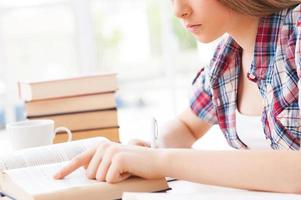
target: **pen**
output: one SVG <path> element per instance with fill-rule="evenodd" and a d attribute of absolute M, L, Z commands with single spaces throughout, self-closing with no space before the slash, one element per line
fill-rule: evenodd
<path fill-rule="evenodd" d="M 0 192 L 0 199 L 4 197 L 5 198 L 11 199 L 12 200 L 16 200 L 16 199 L 7 194 L 3 192 Z"/>
<path fill-rule="evenodd" d="M 157 121 L 154 117 L 152 120 L 152 135 L 151 148 L 156 148 L 158 147 L 157 143 L 158 137 L 158 126 Z"/>

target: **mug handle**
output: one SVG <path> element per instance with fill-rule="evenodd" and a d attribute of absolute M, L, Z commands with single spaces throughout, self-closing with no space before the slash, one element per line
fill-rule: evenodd
<path fill-rule="evenodd" d="M 66 132 L 68 136 L 68 138 L 67 142 L 71 142 L 72 140 L 72 132 L 70 131 L 71 130 L 65 127 L 59 127 L 55 129 L 55 135 L 59 132 Z"/>

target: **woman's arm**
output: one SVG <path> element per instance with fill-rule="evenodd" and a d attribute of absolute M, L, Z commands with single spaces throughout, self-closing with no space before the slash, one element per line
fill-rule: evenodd
<path fill-rule="evenodd" d="M 278 192 L 297 193 L 301 193 L 301 152 L 291 151 L 279 151 L 267 150 L 257 151 L 253 150 L 231 151 L 207 151 L 189 150 L 167 149 L 162 151 L 162 175 L 195 182 L 230 187 L 245 189 Z"/>
<path fill-rule="evenodd" d="M 200 183 L 245 189 L 278 192 L 297 193 L 301 193 L 301 157 L 300 152 L 292 151 L 274 151 L 270 150 L 262 151 L 249 150 L 233 151 L 205 151 L 189 149 L 156 149 L 134 146 L 128 146 L 110 142 L 103 142 L 96 148 L 90 150 L 76 157 L 66 166 L 55 175 L 55 178 L 59 179 L 63 178 L 78 168 L 84 166 L 87 170 L 87 176 L 92 179 L 114 183 L 127 179 L 129 176 L 134 175 L 149 179 L 164 177 L 172 177 L 184 180 Z"/>

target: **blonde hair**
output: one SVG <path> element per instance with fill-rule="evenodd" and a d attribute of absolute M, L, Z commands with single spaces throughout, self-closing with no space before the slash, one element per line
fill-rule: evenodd
<path fill-rule="evenodd" d="M 217 0 L 221 3 L 235 11 L 244 14 L 254 16 L 264 16 L 272 14 L 291 7 L 296 6 L 296 5 L 301 3 L 301 0 Z"/>

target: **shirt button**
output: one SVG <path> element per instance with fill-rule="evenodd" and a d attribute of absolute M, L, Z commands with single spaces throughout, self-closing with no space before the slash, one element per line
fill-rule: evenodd
<path fill-rule="evenodd" d="M 256 79 L 256 76 L 252 74 L 249 74 L 249 79 L 254 80 Z"/>

